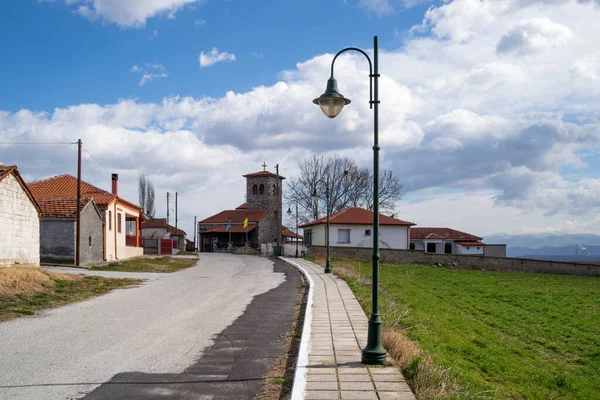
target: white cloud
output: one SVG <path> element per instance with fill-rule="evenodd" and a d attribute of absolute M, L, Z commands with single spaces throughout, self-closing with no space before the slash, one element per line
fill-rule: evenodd
<path fill-rule="evenodd" d="M 194 24 L 197 26 L 203 25 L 207 22 L 206 21 L 202 19 L 197 19 L 199 20 L 196 20 Z"/>
<path fill-rule="evenodd" d="M 216 47 L 213 47 L 211 51 L 207 53 L 201 52 L 199 58 L 199 63 L 201 67 L 208 67 L 220 62 L 228 62 L 237 60 L 235 55 L 227 52 L 222 52 L 220 53 Z"/>
<path fill-rule="evenodd" d="M 150 39 L 153 39 L 157 37 L 158 36 L 158 32 L 157 30 L 153 30 L 152 34 L 150 35 Z"/>
<path fill-rule="evenodd" d="M 541 231 L 567 226 L 572 231 L 591 228 L 589 216 L 600 212 L 600 181 L 588 161 L 597 160 L 600 147 L 600 125 L 597 116 L 600 105 L 599 65 L 600 8 L 571 1 L 482 1 L 456 0 L 428 10 L 425 26 L 433 35 L 409 37 L 399 51 L 380 50 L 381 80 L 380 124 L 382 167 L 395 170 L 409 191 L 406 202 L 398 204 L 402 218 L 424 225 L 448 225 L 476 233 Z M 230 91 L 220 98 L 167 97 L 157 104 L 126 100 L 107 105 L 85 104 L 56 109 L 50 114 L 24 110 L 14 113 L 0 111 L 0 141 L 73 141 L 81 134 L 85 146 L 109 169 L 121 173 L 135 197 L 135 177 L 143 170 L 154 180 L 158 192 L 173 191 L 201 193 L 181 207 L 189 216 L 198 208 L 207 216 L 221 209 L 235 207 L 244 200 L 242 174 L 259 169 L 262 162 L 281 165 L 284 176 L 294 176 L 298 160 L 315 153 L 349 155 L 365 166 L 372 164 L 373 114 L 369 107 L 368 65 L 362 56 L 347 53 L 338 59 L 335 72 L 340 91 L 353 101 L 334 121 L 325 118 L 311 100 L 324 91 L 333 54 L 323 54 L 297 64 L 295 69 L 281 73 L 281 81 L 271 86 L 259 86 L 241 93 Z M 553 52 L 555 41 L 545 42 L 534 57 L 500 57 L 495 49 L 503 36 L 521 22 L 543 18 L 568 29 L 571 35 L 568 44 Z M 72 150 L 59 149 L 47 155 L 45 150 L 1 146 L 0 156 L 5 164 L 16 163 L 28 176 L 37 178 L 72 171 Z M 234 55 L 214 50 L 204 55 L 206 67 Z M 167 72 L 143 70 L 153 64 L 140 64 L 131 69 L 136 74 Z M 107 174 L 98 167 L 88 160 L 95 173 Z M 410 199 L 421 195 L 422 206 Z M 215 191 L 225 183 L 233 186 Z"/>
<path fill-rule="evenodd" d="M 100 19 L 108 23 L 113 23 L 122 27 L 141 27 L 145 25 L 147 20 L 158 15 L 167 15 L 168 18 L 174 18 L 177 11 L 181 10 L 185 6 L 200 2 L 197 0 L 106 0 L 66 0 L 65 4 L 74 8 L 75 12 L 91 20 Z"/>
<path fill-rule="evenodd" d="M 573 37 L 571 30 L 566 26 L 552 22 L 549 18 L 536 18 L 519 22 L 504 35 L 502 36 L 495 50 L 500 54 L 509 53 L 513 53 L 520 56 L 534 54 L 546 50 L 564 45 L 571 41 Z"/>
<path fill-rule="evenodd" d="M 131 73 L 137 73 L 142 75 L 139 84 L 140 87 L 154 79 L 161 78 L 167 78 L 168 74 L 164 66 L 160 64 L 152 63 L 145 63 L 141 65 L 134 65 L 131 69 Z"/>

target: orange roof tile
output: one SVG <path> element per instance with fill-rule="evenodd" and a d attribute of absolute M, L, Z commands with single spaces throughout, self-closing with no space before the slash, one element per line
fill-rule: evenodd
<path fill-rule="evenodd" d="M 359 207 L 351 207 L 331 215 L 330 216 L 330 224 L 345 224 L 368 225 L 373 225 L 373 212 Z M 415 225 L 414 223 L 401 220 L 380 214 L 379 217 L 379 224 L 382 225 L 410 226 Z M 327 219 L 326 216 L 317 220 L 299 226 L 301 227 L 305 227 L 322 224 L 325 224 Z"/>
<path fill-rule="evenodd" d="M 75 198 L 77 193 L 77 179 L 69 174 L 65 174 L 30 183 L 28 185 L 36 200 L 43 199 L 70 198 Z M 140 210 L 140 206 L 119 197 L 114 194 L 99 188 L 84 181 L 81 181 L 81 196 L 93 199 L 99 208 L 106 208 L 111 202 L 118 198 L 119 202 L 122 202 Z"/>
<path fill-rule="evenodd" d="M 233 223 L 242 223 L 247 217 L 250 222 L 258 222 L 262 220 L 269 212 L 265 210 L 241 210 L 226 210 L 219 213 L 203 220 L 199 222 L 205 224 L 210 224 L 227 223 L 230 221 Z"/>
<path fill-rule="evenodd" d="M 77 213 L 76 204 L 76 198 L 60 198 L 58 199 L 39 199 L 38 201 L 41 211 L 41 217 L 67 218 L 75 218 Z M 87 204 L 94 200 L 87 198 L 82 198 L 80 202 L 80 210 L 83 210 Z"/>
<path fill-rule="evenodd" d="M 478 241 L 482 240 L 482 238 L 463 232 L 455 230 L 448 228 L 438 228 L 416 227 L 410 229 L 410 239 L 416 239 L 437 238 L 461 240 L 473 240 Z"/>
<path fill-rule="evenodd" d="M 245 209 L 243 210 L 247 209 L 247 203 L 244 203 L 242 204 L 236 208 L 236 210 L 240 210 Z"/>

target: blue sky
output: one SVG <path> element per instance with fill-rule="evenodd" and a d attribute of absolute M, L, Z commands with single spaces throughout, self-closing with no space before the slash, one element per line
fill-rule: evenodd
<path fill-rule="evenodd" d="M 16 111 L 22 108 L 45 111 L 80 103 L 112 104 L 122 98 L 136 98 L 143 102 L 155 102 L 172 95 L 221 97 L 228 91 L 243 92 L 260 85 L 272 85 L 279 79 L 281 71 L 295 68 L 297 62 L 346 46 L 371 47 L 374 34 L 381 35 L 380 46 L 391 50 L 402 45 L 402 36 L 395 33 L 404 31 L 422 19 L 425 7 L 401 8 L 382 16 L 358 6 L 357 2 L 338 0 L 216 0 L 184 7 L 170 20 L 166 13 L 150 19 L 140 28 L 118 26 L 106 21 L 91 22 L 60 1 L 12 0 L 0 4 L 0 46 L 4 54 L 0 72 L 4 78 L 0 109 Z M 209 51 L 213 47 L 235 54 L 238 62 L 221 64 L 219 68 L 199 68 L 198 57 L 199 51 Z M 159 79 L 140 87 L 138 76 L 130 72 L 132 67 L 145 63 L 156 63 L 165 66 L 169 79 Z"/>
<path fill-rule="evenodd" d="M 310 101 L 324 90 L 333 54 L 344 47 L 357 46 L 371 54 L 374 34 L 380 37 L 381 95 L 380 125 L 382 165 L 397 174 L 405 185 L 407 195 L 398 205 L 398 217 L 425 226 L 447 226 L 482 236 L 493 233 L 582 233 L 600 231 L 600 41 L 600 8 L 598 1 L 548 0 L 262 0 L 9 0 L 0 2 L 0 80 L 0 163 L 17 165 L 28 181 L 74 171 L 74 146 L 12 146 L 1 142 L 71 141 L 84 140 L 84 179 L 109 190 L 111 172 L 120 173 L 122 195 L 136 201 L 136 179 L 142 171 L 157 186 L 159 216 L 164 216 L 166 192 L 180 192 L 184 229 L 190 230 L 194 214 L 201 218 L 244 202 L 243 174 L 259 170 L 262 163 L 281 166 L 282 175 L 292 178 L 298 173 L 298 162 L 314 155 L 351 157 L 361 166 L 371 166 L 373 114 L 368 105 L 367 65 L 362 57 L 346 53 L 335 65 L 340 91 L 354 101 L 336 119 L 326 119 Z"/>

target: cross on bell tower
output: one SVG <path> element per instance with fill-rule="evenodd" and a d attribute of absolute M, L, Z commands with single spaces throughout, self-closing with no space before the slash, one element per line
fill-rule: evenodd
<path fill-rule="evenodd" d="M 267 171 L 266 170 L 267 165 L 265 161 L 264 160 L 262 167 L 263 167 L 263 171 Z"/>

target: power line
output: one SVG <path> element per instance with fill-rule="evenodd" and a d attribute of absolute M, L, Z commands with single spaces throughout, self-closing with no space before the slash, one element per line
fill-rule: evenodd
<path fill-rule="evenodd" d="M 77 142 L 0 142 L 0 145 L 72 145 L 77 144 Z"/>
<path fill-rule="evenodd" d="M 90 155 L 95 162 L 109 174 L 111 173 L 105 168 L 103 164 L 102 164 L 93 156 L 89 150 L 87 150 L 82 144 L 83 149 Z"/>

